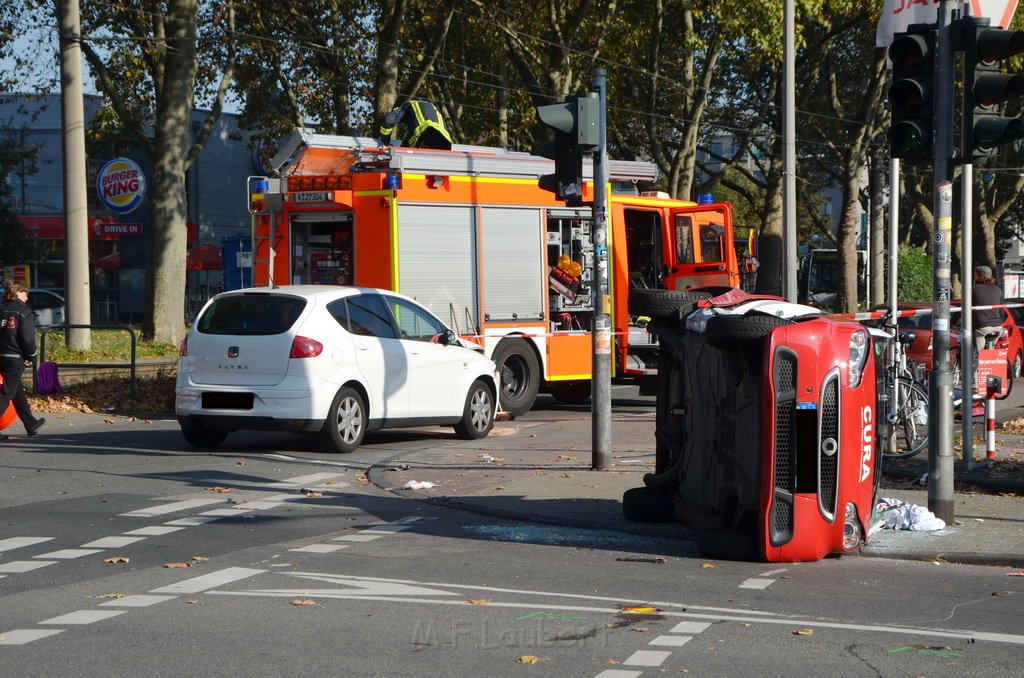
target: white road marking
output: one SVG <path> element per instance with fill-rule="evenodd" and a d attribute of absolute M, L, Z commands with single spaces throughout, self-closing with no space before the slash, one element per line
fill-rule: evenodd
<path fill-rule="evenodd" d="M 63 615 L 39 622 L 40 624 L 83 625 L 90 624 L 124 614 L 127 611 L 123 610 L 100 611 L 98 610 L 81 610 Z"/>
<path fill-rule="evenodd" d="M 604 670 L 594 678 L 637 678 L 641 676 L 643 672 L 639 671 L 615 670 Z"/>
<path fill-rule="evenodd" d="M 0 645 L 23 645 L 43 638 L 62 633 L 63 629 L 50 630 L 32 629 L 16 629 L 11 631 L 0 632 Z"/>
<path fill-rule="evenodd" d="M 707 629 L 712 624 L 703 622 L 682 621 L 671 629 L 671 633 L 678 633 L 695 635 L 700 633 Z"/>
<path fill-rule="evenodd" d="M 246 515 L 249 512 L 236 508 L 228 508 L 224 509 L 217 509 L 203 512 L 199 515 L 205 516 L 226 517 L 238 517 Z"/>
<path fill-rule="evenodd" d="M 151 536 L 160 536 L 185 529 L 184 527 L 176 527 L 160 525 L 156 526 L 150 526 L 126 532 L 122 534 L 128 535 Z"/>
<path fill-rule="evenodd" d="M 100 606 L 121 607 L 147 607 L 162 602 L 175 599 L 178 596 L 166 595 L 154 595 L 134 594 L 117 599 L 108 601 L 100 604 Z"/>
<path fill-rule="evenodd" d="M 145 537 L 139 536 L 114 536 L 99 539 L 82 545 L 82 548 L 119 548 L 145 539 Z"/>
<path fill-rule="evenodd" d="M 382 524 L 378 525 L 374 525 L 360 531 L 364 533 L 391 533 L 398 532 L 410 529 L 410 525 Z"/>
<path fill-rule="evenodd" d="M 219 517 L 213 516 L 191 516 L 193 517 L 184 518 L 166 522 L 165 525 L 176 526 L 197 526 L 220 519 Z"/>
<path fill-rule="evenodd" d="M 72 559 L 94 554 L 103 552 L 103 549 L 86 549 L 64 549 L 35 556 L 37 558 Z"/>
<path fill-rule="evenodd" d="M 671 656 L 671 652 L 665 651 L 653 651 L 641 650 L 633 653 L 630 657 L 623 661 L 624 665 L 655 667 L 661 666 L 668 657 Z"/>
<path fill-rule="evenodd" d="M 265 570 L 237 567 L 226 568 L 226 569 L 189 579 L 170 585 L 151 590 L 150 593 L 161 594 L 159 593 L 177 594 L 202 592 L 215 587 L 250 577 L 265 572 Z"/>
<path fill-rule="evenodd" d="M 656 637 L 648 645 L 659 646 L 663 646 L 680 647 L 684 645 L 692 639 L 692 636 L 666 635 Z"/>
<path fill-rule="evenodd" d="M 185 500 L 156 506 L 146 509 L 141 509 L 117 515 L 127 517 L 139 517 L 148 518 L 160 516 L 175 512 L 192 509 L 217 503 L 225 503 L 229 500 L 221 498 L 209 498 L 205 499 L 197 499 Z"/>
<path fill-rule="evenodd" d="M 748 578 L 739 585 L 739 588 L 748 589 L 765 589 L 777 580 L 774 579 L 760 578 Z"/>
<path fill-rule="evenodd" d="M 37 544 L 52 540 L 54 538 L 48 537 L 14 537 L 0 540 L 0 553 L 18 548 Z"/>
<path fill-rule="evenodd" d="M 347 548 L 349 545 L 341 544 L 313 544 L 302 547 L 289 549 L 289 551 L 297 552 L 318 553 L 324 554 Z"/>
<path fill-rule="evenodd" d="M 771 570 L 760 574 L 761 577 L 770 577 L 787 572 L 789 570 L 786 568 L 781 568 L 779 569 Z"/>
<path fill-rule="evenodd" d="M 319 482 L 334 478 L 341 477 L 338 473 L 316 473 L 308 475 L 292 478 L 287 480 L 268 484 L 267 486 L 273 488 L 280 488 L 303 487 L 313 485 Z"/>
<path fill-rule="evenodd" d="M 58 561 L 13 561 L 6 563 L 0 564 L 0 573 L 6 573 L 10 574 L 23 573 L 44 567 L 55 563 Z"/>
<path fill-rule="evenodd" d="M 382 534 L 365 534 L 359 533 L 357 534 L 351 534 L 331 539 L 332 541 L 368 542 L 381 538 Z"/>
<path fill-rule="evenodd" d="M 282 505 L 282 502 L 259 500 L 253 500 L 255 501 L 250 501 L 237 505 L 238 510 L 260 510 L 277 508 Z"/>

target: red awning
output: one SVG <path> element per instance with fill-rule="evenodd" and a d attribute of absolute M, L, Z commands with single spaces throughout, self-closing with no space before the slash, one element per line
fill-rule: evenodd
<path fill-rule="evenodd" d="M 222 263 L 221 248 L 215 245 L 209 244 L 205 244 L 194 247 L 188 251 L 187 258 L 187 270 L 218 270 L 222 269 Z"/>
<path fill-rule="evenodd" d="M 120 268 L 120 254 L 118 251 L 97 259 L 95 263 L 98 268 Z"/>

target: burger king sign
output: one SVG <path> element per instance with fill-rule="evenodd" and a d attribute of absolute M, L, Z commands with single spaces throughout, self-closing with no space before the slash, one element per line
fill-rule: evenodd
<path fill-rule="evenodd" d="M 141 169 L 134 161 L 126 158 L 116 158 L 106 163 L 99 173 L 97 180 L 97 191 L 100 199 L 104 206 L 111 210 L 121 214 L 125 214 L 131 212 L 139 206 L 145 194 L 145 178 Z"/>

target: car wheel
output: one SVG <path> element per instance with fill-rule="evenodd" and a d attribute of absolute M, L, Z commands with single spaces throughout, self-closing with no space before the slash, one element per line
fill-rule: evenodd
<path fill-rule="evenodd" d="M 485 438 L 493 428 L 495 411 L 492 391 L 482 380 L 475 380 L 472 385 L 467 396 L 463 414 L 461 421 L 453 427 L 459 438 L 469 440 Z"/>
<path fill-rule="evenodd" d="M 322 430 L 323 443 L 328 451 L 344 453 L 350 453 L 357 449 L 365 436 L 367 420 L 367 413 L 363 398 L 356 390 L 350 387 L 342 387 L 333 401 Z"/>
<path fill-rule="evenodd" d="M 565 382 L 555 382 L 549 385 L 549 393 L 558 401 L 563 404 L 572 405 L 578 405 L 586 403 L 591 398 L 592 386 L 590 381 L 569 381 Z"/>
<path fill-rule="evenodd" d="M 182 433 L 187 443 L 194 447 L 201 448 L 216 448 L 224 441 L 227 435 L 227 431 L 210 426 L 200 422 L 190 420 L 180 424 Z"/>
<path fill-rule="evenodd" d="M 652 318 L 679 318 L 691 310 L 697 301 L 711 298 L 713 293 L 705 291 L 688 291 L 645 289 L 630 289 L 628 303 L 629 314 L 637 316 L 646 316 Z"/>
<path fill-rule="evenodd" d="M 1018 351 L 1011 366 L 1010 375 L 1015 379 L 1022 376 L 1021 372 L 1024 367 L 1024 358 L 1021 351 Z"/>
<path fill-rule="evenodd" d="M 738 344 L 759 340 L 767 335 L 775 328 L 792 323 L 788 319 L 762 313 L 752 313 L 745 315 L 732 315 L 724 314 L 711 317 L 707 322 L 705 330 L 705 336 L 708 343 L 718 348 L 731 348 Z"/>
<path fill-rule="evenodd" d="M 500 389 L 499 400 L 502 410 L 516 416 L 524 414 L 531 409 L 537 394 L 539 385 L 539 365 L 537 357 L 525 340 L 517 339 L 506 339 L 500 343 L 493 354 L 493 358 L 500 376 Z"/>

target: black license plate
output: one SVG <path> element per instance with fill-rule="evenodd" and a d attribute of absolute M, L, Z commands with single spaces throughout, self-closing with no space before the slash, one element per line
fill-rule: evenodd
<path fill-rule="evenodd" d="M 202 393 L 202 405 L 203 409 L 222 409 L 245 410 L 251 410 L 253 406 L 253 393 Z"/>

